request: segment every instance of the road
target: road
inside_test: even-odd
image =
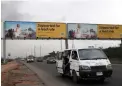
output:
[[[119,64],[113,65],[113,74],[111,78],[110,79],[106,79],[105,82],[106,83],[101,83],[94,81],[83,81],[79,84],[77,84],[73,82],[72,81],[70,78],[66,77],[64,78],[62,77],[57,73],[55,64],[48,64],[45,62],[36,62],[32,63],[24,63],[33,69],[31,70],[34,70],[34,72],[38,73],[41,79],[42,79],[48,83],[47,85],[52,86],[122,86],[122,64],[118,65]]]

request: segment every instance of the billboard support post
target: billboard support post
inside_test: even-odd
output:
[[[65,48],[68,49],[68,39],[65,39]]]
[[[3,53],[4,63],[6,63],[6,43],[5,34],[5,30],[4,27],[5,29],[5,24],[3,22]]]
[[[61,52],[62,50],[62,38],[60,42],[61,42]]]
[[[121,42],[120,47],[122,47],[122,39],[121,37]]]

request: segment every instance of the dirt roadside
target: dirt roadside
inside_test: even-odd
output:
[[[24,64],[20,63],[18,63],[14,61],[14,62],[9,63],[3,66],[2,65],[1,78],[1,86],[46,86],[44,84],[38,77],[34,72],[27,68]]]

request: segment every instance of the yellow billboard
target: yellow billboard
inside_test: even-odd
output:
[[[99,24],[98,27],[98,38],[122,38],[122,25],[107,25]]]
[[[36,24],[36,37],[41,38],[66,38],[66,24],[65,23],[61,23],[47,22],[48,23],[43,22],[39,22],[37,23]]]

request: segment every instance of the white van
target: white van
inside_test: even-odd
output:
[[[96,79],[101,81],[104,82],[105,78],[111,77],[113,70],[112,72],[112,67],[110,62],[106,55],[105,54],[102,50],[103,49],[89,48],[87,49],[72,49],[66,50],[59,52],[57,57],[58,57],[56,61],[56,66],[58,73],[59,73],[64,76],[65,75],[71,76],[74,82],[79,82],[81,78],[82,79]]]

